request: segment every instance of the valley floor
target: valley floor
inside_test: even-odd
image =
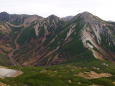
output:
[[[53,66],[37,67],[8,67],[10,68],[18,70],[20,70],[24,73],[22,75],[15,77],[9,77],[2,79],[0,79],[0,84],[4,84],[0,86],[115,86],[115,64],[107,61],[94,60],[86,61],[85,60],[81,62],[75,62]]]

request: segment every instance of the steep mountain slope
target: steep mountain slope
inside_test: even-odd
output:
[[[108,22],[101,19],[96,16],[92,15],[92,14],[87,12],[83,12],[75,16],[70,20],[66,21],[54,15],[52,15],[46,18],[38,17],[40,16],[30,15],[32,16],[26,15],[16,15],[4,13],[1,13],[0,16],[1,25],[0,30],[0,39],[2,47],[0,47],[2,56],[3,54],[10,59],[10,63],[12,63],[15,65],[28,66],[49,65],[62,63],[67,62],[76,61],[76,62],[81,60],[81,61],[85,59],[96,58],[102,60],[109,60],[113,62],[115,62],[115,34],[114,35],[115,29],[115,23],[113,22]],[[6,47],[7,45],[8,49],[4,48],[4,46]]]
[[[84,20],[85,24],[82,31],[81,35],[82,41],[83,42],[85,47],[89,48],[93,53],[96,58],[101,59],[108,59],[112,61],[114,61],[115,56],[114,53],[115,45],[114,30],[115,30],[114,25],[108,23],[102,20],[97,17],[93,16],[93,15],[86,12],[81,15],[81,16]]]

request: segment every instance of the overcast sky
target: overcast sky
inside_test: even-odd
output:
[[[86,11],[90,12],[95,15],[96,15],[105,20],[111,20],[115,21],[115,0],[0,0],[0,12],[5,11],[11,14],[13,13],[18,14],[36,14],[41,16],[46,17],[52,14],[56,15],[60,17],[68,16],[71,15],[75,15],[82,12]]]

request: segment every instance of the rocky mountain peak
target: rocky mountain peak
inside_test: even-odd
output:
[[[89,12],[85,11],[86,12],[79,13],[80,15],[85,17],[91,15],[89,16],[93,15]]]
[[[8,13],[6,12],[1,12],[0,15],[8,15]]]
[[[104,22],[103,20],[98,17],[94,15],[89,12],[85,11],[87,12],[80,13],[73,18],[72,20],[75,21],[77,20],[78,23],[78,21],[83,25],[93,26],[97,25],[102,26]]]
[[[10,15],[6,12],[1,12],[0,15],[0,21],[7,21],[8,20]]]
[[[64,21],[68,21],[72,19],[74,16],[68,16],[60,18]]]
[[[56,16],[57,15],[51,14],[53,15],[48,16],[48,18],[60,18]]]
[[[53,14],[47,17],[50,21],[54,20],[54,21],[58,22],[58,21],[60,18]]]
[[[77,19],[78,17],[78,19],[87,20],[91,20],[97,17],[94,16],[94,15],[89,12],[85,11],[85,12],[80,13],[74,17]]]

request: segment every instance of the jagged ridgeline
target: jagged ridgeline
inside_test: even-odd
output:
[[[115,62],[115,23],[113,22],[108,22],[103,20],[96,16],[95,16],[88,12],[84,12],[79,14],[75,16],[70,16],[62,18],[60,18],[54,15],[52,15],[46,18],[41,17],[37,15],[25,15],[9,14],[5,12],[1,12],[3,13],[0,13],[0,64],[7,65],[13,65],[30,66],[51,65],[70,62],[74,62],[92,59],[108,60],[114,62]]]

